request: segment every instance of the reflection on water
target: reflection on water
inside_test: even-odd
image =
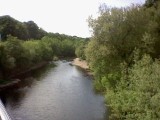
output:
[[[19,88],[15,88],[14,90],[5,91],[3,94],[3,100],[7,110],[13,119],[14,120],[105,120],[104,116],[105,110],[103,96],[95,94],[92,85],[92,81],[90,77],[86,75],[83,71],[74,66],[69,66],[69,62],[59,61],[55,63],[57,64],[55,68],[52,64],[38,71],[33,72],[25,76],[20,76],[25,80],[20,84]]]

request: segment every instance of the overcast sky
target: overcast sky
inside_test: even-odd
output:
[[[49,32],[66,34],[71,35],[75,35],[81,37],[88,37],[92,35],[89,31],[87,20],[90,15],[97,16],[98,8],[100,4],[105,3],[109,6],[114,6],[119,7],[128,6],[132,3],[139,3],[141,4],[145,2],[145,0],[0,0],[0,16],[5,15],[9,15],[14,18],[22,22],[32,20],[36,23],[38,24],[38,26]]]

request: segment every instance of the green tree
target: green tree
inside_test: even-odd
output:
[[[62,41],[61,44],[61,56],[66,57],[74,57],[75,55],[75,49],[74,42],[71,40],[66,39]]]
[[[158,120],[160,116],[158,112],[160,107],[158,102],[159,96],[159,69],[159,60],[154,58],[159,58],[159,48],[160,44],[159,29],[159,7],[158,3],[156,8],[152,7],[147,8],[143,6],[136,6],[134,5],[127,8],[108,8],[104,5],[100,7],[100,16],[96,19],[89,18],[89,24],[93,31],[93,36],[91,40],[88,44],[85,50],[85,55],[90,67],[94,74],[95,79],[94,84],[96,89],[105,93],[106,97],[106,102],[110,110],[111,110],[110,119],[117,120],[131,119],[142,120],[140,119],[149,120]]]
[[[27,21],[29,22],[24,22],[25,26],[26,25],[29,35],[29,39],[40,39],[46,35],[46,32],[42,29],[40,29],[36,23],[33,22],[35,21]]]
[[[82,41],[79,43],[77,43],[75,52],[76,56],[84,60],[85,58],[86,60],[85,53],[85,49],[87,44],[86,41]]]
[[[0,19],[0,32],[2,36],[2,40],[6,40],[7,39],[7,35],[9,35],[9,34],[13,36],[18,37],[20,39],[26,40],[28,36],[28,32],[25,25],[22,23],[9,16],[1,16]]]

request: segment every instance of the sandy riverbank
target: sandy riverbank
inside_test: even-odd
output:
[[[84,60],[80,60],[79,58],[75,58],[72,63],[72,64],[80,67],[86,70],[90,68],[89,67],[86,61]]]
[[[87,63],[85,60],[80,60],[79,58],[75,58],[72,63],[72,65],[78,66],[79,67],[85,70],[88,75],[93,76],[93,73],[91,72]]]

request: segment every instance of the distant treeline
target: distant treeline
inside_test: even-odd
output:
[[[125,8],[110,8],[105,5],[100,6],[100,13],[99,17],[95,19],[91,18],[89,20],[89,24],[93,31],[93,36],[88,44],[81,44],[77,50],[77,55],[82,58],[87,60],[89,64],[91,70],[93,71],[95,80],[94,83],[95,89],[105,94],[106,105],[108,109],[109,113],[109,119],[112,120],[160,120],[160,54],[160,1],[156,0],[146,0],[146,3],[143,5],[133,5],[129,7]],[[83,51],[80,49],[84,48]]]
[[[34,21],[22,22],[19,21],[7,15],[3,16],[0,16],[0,32],[2,40],[5,41],[7,39],[7,35],[10,35],[16,37],[21,40],[39,39],[40,39],[45,36],[48,36],[53,37],[60,40],[69,39],[82,39],[81,37],[65,35],[66,34],[53,33],[49,33],[44,30],[37,25]]]
[[[32,21],[22,23],[14,19],[9,16],[4,16],[0,17],[0,32],[2,39],[0,43],[0,78],[4,81],[5,79],[9,79],[11,75],[16,74],[19,72],[24,71],[29,68],[39,64],[63,57],[75,57],[75,49],[80,45],[88,41],[90,39],[86,38],[86,39],[75,36],[70,36],[62,34],[56,33],[48,33],[42,29],[40,28]]]

